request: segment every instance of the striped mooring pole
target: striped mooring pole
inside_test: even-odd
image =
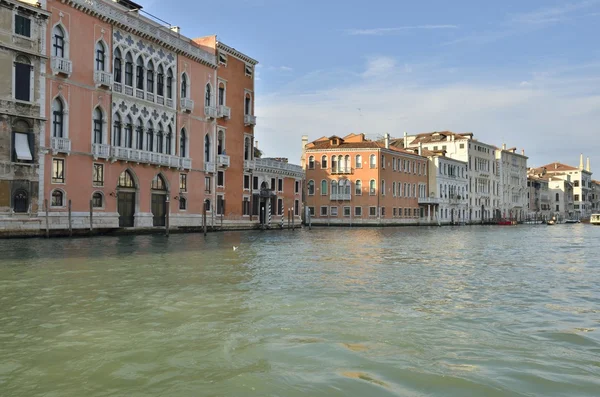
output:
[[[271,206],[271,202],[269,199],[268,206],[268,221],[267,226],[269,229],[271,225],[272,213]]]
[[[284,225],[284,212],[282,208],[281,219],[281,221],[280,226],[283,231]]]

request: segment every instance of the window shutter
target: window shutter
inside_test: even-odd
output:
[[[30,101],[30,82],[31,66],[26,64],[19,63],[15,63],[15,98],[19,100]]]

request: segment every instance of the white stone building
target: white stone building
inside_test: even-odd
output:
[[[527,163],[528,157],[526,157],[523,150],[521,154],[517,153],[516,148],[507,148],[504,144],[502,148],[495,151],[497,165],[495,166],[499,172],[499,176],[500,184],[499,188],[500,196],[500,216],[505,219],[522,221],[526,217],[528,204],[527,187]]]

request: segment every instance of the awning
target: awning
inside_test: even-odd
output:
[[[29,161],[33,160],[29,145],[28,139],[28,135],[23,133],[15,133],[15,146],[16,156],[18,160],[25,160]]]

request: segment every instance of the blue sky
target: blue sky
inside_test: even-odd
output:
[[[220,40],[260,61],[256,84],[256,113],[259,121],[254,133],[266,155],[289,157],[291,162],[299,162],[301,134],[307,134],[311,140],[326,135],[362,132],[374,136],[389,132],[392,136],[436,130],[469,131],[486,143],[524,148],[532,166],[558,160],[578,166],[580,152],[592,158],[592,167],[600,165],[600,0],[547,1],[537,0],[507,0],[495,2],[467,0],[446,1],[436,0],[410,1],[220,0],[215,10],[213,3],[188,0],[140,0],[146,10],[182,28],[182,33],[189,37],[217,34]]]

